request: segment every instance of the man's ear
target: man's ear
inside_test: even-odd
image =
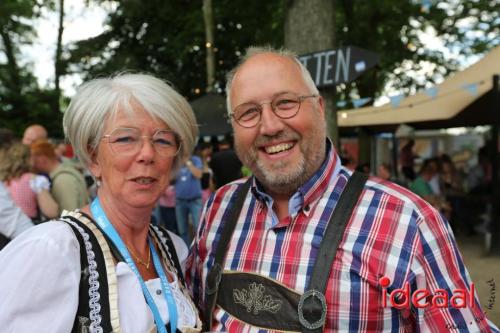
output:
[[[324,102],[325,104],[323,97],[320,95],[319,95],[317,100],[317,104],[318,110],[324,119],[326,119],[325,117],[324,106]]]

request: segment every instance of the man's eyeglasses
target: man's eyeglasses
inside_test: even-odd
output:
[[[274,97],[271,102],[261,103],[246,103],[236,106],[231,116],[241,127],[250,128],[256,126],[260,121],[263,109],[263,105],[270,104],[272,110],[277,117],[284,119],[288,119],[293,117],[298,113],[302,101],[308,98],[319,97],[316,94],[300,96],[294,93],[282,93]]]
[[[163,157],[173,157],[179,152],[181,144],[178,134],[173,131],[167,130],[158,130],[151,136],[142,136],[140,130],[133,128],[118,128],[113,130],[110,134],[104,135],[102,139],[107,139],[111,149],[114,153],[123,156],[131,156],[137,154],[142,149],[143,145],[144,139],[150,140],[156,152]]]

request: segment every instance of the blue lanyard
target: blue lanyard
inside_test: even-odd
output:
[[[113,242],[118,249],[128,265],[138,278],[145,298],[153,314],[158,332],[163,333],[167,333],[165,326],[158,309],[145,283],[120,236],[108,219],[100,204],[98,197],[96,197],[91,204],[91,211],[98,224],[105,233]],[[152,239],[148,237],[149,246],[153,257],[153,261],[156,271],[160,278],[163,293],[168,306],[170,327],[172,333],[176,332],[177,326],[177,308],[170,287],[159,258],[153,245]]]

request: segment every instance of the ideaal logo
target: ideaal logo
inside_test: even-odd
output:
[[[443,308],[451,307],[456,308],[463,308],[467,307],[472,308],[475,306],[474,293],[475,295],[475,288],[474,283],[471,283],[470,290],[464,289],[457,289],[452,291],[452,295],[451,299],[445,289],[437,289],[433,295],[428,289],[417,289],[410,293],[410,287],[407,281],[402,288],[397,288],[391,291],[389,295],[390,306],[398,309],[409,308],[410,304],[417,308],[426,308],[428,307]],[[387,307],[387,298],[385,295],[387,292],[387,288],[391,283],[390,279],[384,276],[379,279],[379,283],[382,288],[383,295],[382,302],[383,307]]]

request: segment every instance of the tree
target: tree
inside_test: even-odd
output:
[[[336,34],[337,47],[356,45],[380,54],[380,61],[377,67],[365,73],[355,82],[338,86],[337,91],[339,99],[348,101],[358,97],[370,97],[374,99],[387,93],[387,89],[409,94],[434,84],[450,73],[460,68],[460,62],[455,59],[447,59],[442,51],[430,48],[422,38],[423,33],[434,34],[436,40],[441,40],[444,46],[451,50],[458,51],[464,58],[483,53],[500,44],[500,32],[499,19],[500,5],[498,1],[482,0],[455,0],[435,3],[427,10],[423,10],[421,1],[385,0],[381,1],[345,0],[332,0],[335,6]],[[360,161],[369,161],[369,144],[362,144],[367,149],[360,149]],[[367,136],[361,128],[358,133],[362,138]],[[353,106],[348,104],[348,109]]]
[[[62,40],[64,28],[64,19],[65,15],[64,6],[64,0],[59,0],[58,3],[58,30],[57,35],[56,50],[54,60],[54,65],[55,70],[54,75],[54,81],[55,85],[54,92],[53,113],[60,113],[59,101],[61,95],[60,84],[60,80],[61,76],[65,73],[65,66],[62,59],[62,55],[63,49]]]
[[[480,0],[455,0],[436,3],[427,10],[423,10],[421,1],[386,0],[382,1],[336,0],[337,46],[356,45],[375,52],[381,55],[378,67],[366,73],[355,83],[339,87],[340,96],[348,101],[353,95],[375,98],[386,93],[385,87],[389,84],[394,89],[408,94],[435,83],[451,72],[458,70],[461,64],[455,59],[447,59],[441,51],[430,48],[422,38],[423,31],[435,35],[435,39],[442,41],[444,46],[465,57],[483,53],[500,44],[500,32],[499,19],[500,5],[498,1]],[[421,72],[425,68],[431,68],[420,77],[415,77],[414,72]]]
[[[285,47],[294,51],[298,54],[310,53],[323,50],[333,49],[335,45],[335,15],[334,2],[330,0],[290,0],[288,4],[285,16]],[[321,93],[325,101],[325,111],[328,127],[329,136],[333,141],[336,146],[338,143],[338,135],[336,113],[336,109],[334,103],[334,93],[333,89],[328,90],[324,89]]]
[[[206,92],[208,93],[212,92],[214,88],[215,76],[215,66],[214,43],[214,25],[213,21],[212,0],[203,0],[203,13],[205,26],[206,46],[206,69],[207,77],[206,88]]]
[[[86,79],[119,71],[130,70],[149,72],[168,80],[183,94],[189,98],[194,98],[207,89],[206,75],[206,65],[205,30],[202,8],[198,1],[169,1],[157,0],[145,1],[132,0],[119,2],[115,10],[109,14],[106,24],[109,28],[102,35],[71,45],[70,69],[84,73]],[[221,94],[225,80],[225,73],[237,63],[239,56],[249,45],[267,43],[278,46],[283,44],[282,19],[282,1],[273,1],[255,0],[251,6],[239,1],[221,0],[213,3],[213,17],[216,37],[212,48],[216,62],[214,91]]]
[[[60,120],[62,115],[51,113],[50,104],[53,97],[53,91],[40,89],[35,78],[32,73],[30,64],[25,62],[20,63],[20,46],[24,44],[30,44],[36,35],[32,25],[32,20],[38,16],[40,7],[46,3],[33,0],[20,0],[16,1],[9,0],[0,2],[0,55],[4,55],[4,60],[0,56],[0,126],[11,128],[19,134],[23,131],[28,122],[38,122],[44,124],[52,135],[60,135],[61,131]]]

